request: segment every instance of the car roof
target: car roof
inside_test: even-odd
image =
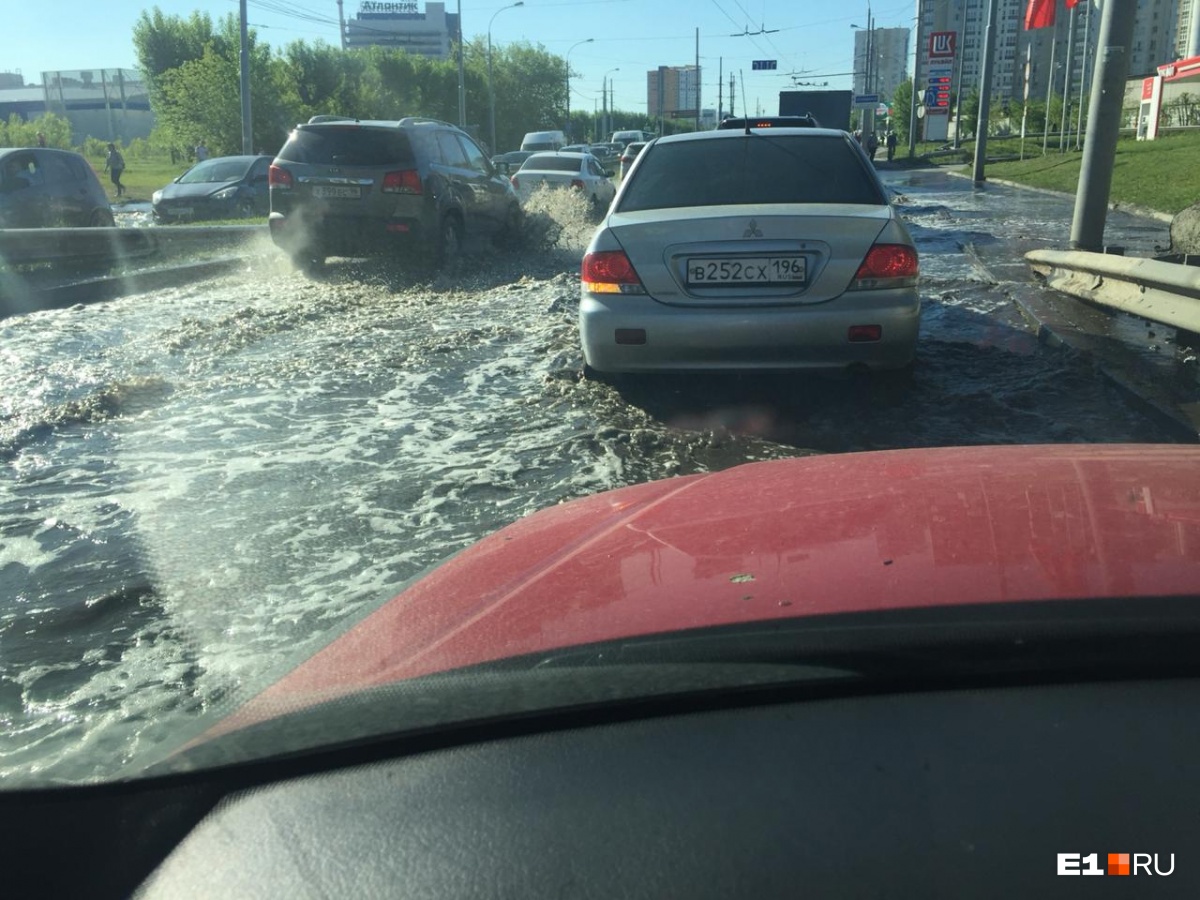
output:
[[[683,133],[656,138],[655,144],[673,143],[696,140],[722,140],[743,138],[747,135],[743,129],[718,129],[706,131]],[[850,139],[848,133],[839,129],[829,128],[795,127],[773,127],[768,130],[772,136],[800,137],[805,139],[832,138]],[[751,135],[762,137],[764,132],[751,127]]]
[[[539,151],[532,154],[529,158],[532,159],[550,157],[582,158],[591,156],[592,154],[583,152],[573,151]]]

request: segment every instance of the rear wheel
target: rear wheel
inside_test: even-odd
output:
[[[111,211],[98,208],[90,215],[87,225],[89,227],[113,227],[115,224],[115,220]]]
[[[325,257],[308,251],[302,251],[291,253],[291,260],[296,269],[306,274],[311,275],[317,273],[324,267]]]
[[[519,244],[523,233],[524,221],[522,212],[519,206],[515,204],[508,208],[503,222],[493,238],[493,242],[496,246],[505,247],[511,247]]]
[[[462,242],[462,224],[457,215],[449,213],[443,219],[439,230],[434,239],[434,244],[432,248],[432,261],[437,266],[445,266],[455,261],[461,252]]]

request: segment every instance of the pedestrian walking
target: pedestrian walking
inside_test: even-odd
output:
[[[873,161],[878,147],[878,139],[874,132],[871,132],[866,139],[866,149],[868,157]]]
[[[36,136],[37,142],[39,148],[46,148],[47,144],[46,137],[44,133],[39,131]]]
[[[209,158],[209,150],[202,139],[195,147],[195,155],[197,162],[203,162]]]
[[[108,150],[105,163],[105,171],[109,172],[111,180],[117,191],[117,198],[122,197],[125,191],[120,179],[125,167],[125,163],[122,155],[116,148],[115,144],[110,142],[107,146]]]
[[[893,160],[898,141],[896,132],[893,130],[889,130],[885,140],[887,151],[887,158],[889,162]]]

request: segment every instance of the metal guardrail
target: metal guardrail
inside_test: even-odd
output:
[[[66,228],[0,229],[0,265],[14,266],[41,263],[75,263],[140,259],[162,255],[182,255],[199,250],[226,249],[236,247],[256,237],[267,234],[266,225],[250,226],[176,226],[129,228]]]
[[[1025,258],[1035,272],[1042,276],[1049,287],[1082,299],[1192,333],[1200,333],[1200,268],[1143,258],[1136,258],[1081,251],[1034,250],[1025,254]]]

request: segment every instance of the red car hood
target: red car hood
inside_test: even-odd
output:
[[[247,704],[218,730],[222,731],[368,687],[507,657],[593,642],[700,627],[823,614],[1010,601],[1193,594],[1200,592],[1200,447],[1055,445],[911,450],[818,456],[745,465],[716,473],[671,479],[607,492],[538,512],[499,531],[459,554],[355,624]]]

